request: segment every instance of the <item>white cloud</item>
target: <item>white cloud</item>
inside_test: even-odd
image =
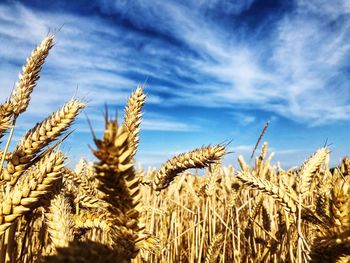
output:
[[[244,126],[250,125],[251,124],[257,121],[256,117],[252,115],[239,112],[233,112],[232,114],[234,117],[236,122]]]
[[[206,107],[236,106],[268,110],[294,120],[301,121],[310,125],[320,125],[333,121],[350,119],[350,111],[348,87],[349,83],[346,70],[347,58],[350,54],[350,19],[345,15],[349,13],[348,1],[337,0],[337,5],[324,1],[298,1],[297,8],[277,21],[277,27],[272,29],[271,37],[262,44],[251,43],[239,38],[203,15],[206,12],[193,11],[194,4],[201,10],[220,10],[236,15],[251,7],[252,0],[232,4],[227,1],[190,1],[189,7],[174,1],[139,1],[131,3],[124,1],[99,1],[104,12],[115,13],[131,20],[140,30],[151,28],[175,39],[197,53],[199,57],[182,54],[173,45],[164,46],[163,40],[155,39],[149,44],[147,38],[141,34],[127,32],[120,25],[110,24],[97,17],[88,18],[70,14],[58,14],[33,10],[18,4],[0,5],[0,20],[5,26],[0,27],[1,40],[0,53],[3,60],[21,62],[49,30],[65,24],[57,36],[56,45],[52,51],[45,66],[40,84],[33,96],[33,104],[43,106],[30,108],[28,114],[39,115],[55,110],[56,106],[75,94],[76,86],[79,86],[78,95],[83,96],[93,107],[108,102],[122,105],[131,89],[139,82],[149,78],[150,104],[163,104],[165,99],[156,93],[160,91],[169,94],[166,105],[188,104]],[[0,73],[2,91],[0,95],[1,100],[7,97],[15,81],[20,68],[8,62]],[[186,130],[194,128],[163,121],[163,129]],[[138,61],[126,61],[127,56],[135,55],[135,51],[143,55]],[[174,72],[180,77],[194,79],[193,84],[174,79]],[[146,120],[145,127],[159,129],[159,125]],[[143,79],[136,79],[124,73],[129,71]],[[132,43],[143,43],[143,47],[133,48]],[[167,58],[175,59],[178,64],[166,62]],[[178,84],[182,89],[172,87],[171,83]],[[152,85],[152,81],[159,79],[163,81]],[[271,55],[266,57],[267,50]],[[15,12],[16,16],[8,15]],[[251,122],[252,118],[245,120]]]
[[[141,129],[144,130],[165,131],[175,131],[179,132],[188,131],[195,131],[199,129],[199,127],[197,126],[175,121],[171,121],[163,119],[151,119],[145,118],[142,123],[141,125]]]

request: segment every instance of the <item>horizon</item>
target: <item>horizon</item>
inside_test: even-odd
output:
[[[95,131],[99,137],[104,128],[103,112],[105,102],[112,114],[117,109],[120,119],[128,97],[138,84],[144,84],[147,96],[141,128],[139,149],[135,160],[145,166],[158,166],[174,155],[206,145],[231,141],[228,150],[234,152],[225,158],[225,164],[236,164],[237,154],[242,154],[247,161],[266,122],[271,122],[262,142],[268,142],[270,151],[275,152],[274,162],[280,162],[283,168],[298,166],[326,142],[331,144],[331,165],[336,165],[349,153],[350,103],[349,81],[350,31],[350,1],[337,0],[335,5],[326,1],[259,1],[249,0],[236,3],[225,1],[147,1],[139,0],[134,2],[101,0],[92,2],[78,1],[72,2],[65,0],[42,5],[40,1],[0,1],[0,69],[1,102],[8,98],[23,64],[34,48],[48,33],[57,31],[55,42],[41,73],[38,85],[34,90],[28,110],[19,118],[13,142],[17,141],[25,132],[73,97],[88,101],[85,112],[92,122]],[[87,145],[94,146],[84,113],[81,114],[74,126],[75,131],[62,145],[63,150],[68,153],[69,163],[74,164],[82,157],[90,161],[94,159]]]

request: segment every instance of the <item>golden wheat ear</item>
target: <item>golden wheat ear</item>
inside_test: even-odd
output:
[[[39,78],[39,74],[44,63],[49,53],[49,50],[52,48],[53,44],[54,35],[49,35],[35,48],[24,66],[18,82],[16,83],[16,87],[10,98],[10,101],[13,106],[13,112],[16,117],[21,113],[25,111],[28,105],[30,100],[30,96]]]
[[[348,157],[344,157],[346,158],[343,158],[339,167],[339,169],[343,176],[349,176],[350,174],[350,161]]]
[[[129,99],[125,108],[124,120],[123,122],[129,132],[129,148],[132,152],[131,157],[132,159],[134,157],[137,151],[139,140],[138,134],[140,130],[139,126],[140,126],[141,122],[142,112],[142,108],[145,102],[146,97],[143,91],[142,86],[138,86],[136,90],[132,94]]]
[[[317,225],[318,231],[314,239],[311,249],[312,262],[336,262],[346,256],[350,256],[350,198],[349,200],[350,192],[350,177],[342,177],[334,178],[333,187],[330,192],[329,203],[329,219],[326,225]]]
[[[103,230],[106,234],[110,232],[114,225],[114,216],[108,212],[109,211],[103,209],[87,210],[83,209],[85,210],[80,210],[78,214],[73,215],[74,227],[77,228],[88,229],[97,228]]]
[[[13,106],[10,102],[6,102],[0,105],[0,139],[1,139],[6,131],[10,128],[12,121]]]
[[[310,256],[311,254],[311,262],[315,263],[322,262],[336,262],[342,258],[350,256],[350,229],[344,232],[337,232],[334,228],[331,232],[327,231],[328,233],[322,237],[318,236],[311,249]]]
[[[142,222],[143,218],[140,213],[142,203],[140,202],[141,198],[140,179],[136,174],[134,167],[134,162],[133,158],[136,151],[137,141],[138,127],[141,115],[141,107],[143,103],[144,97],[141,89],[137,89],[130,98],[126,110],[125,119],[130,124],[128,128],[125,123],[118,125],[117,118],[109,120],[107,112],[105,118],[105,128],[102,139],[97,139],[94,134],[94,141],[97,149],[92,151],[99,161],[94,164],[98,186],[99,194],[102,200],[109,204],[107,208],[113,219],[114,229],[111,235],[114,242],[113,246],[123,258],[130,260],[138,255],[140,249],[141,250],[152,247],[153,239],[145,233],[145,226]]]
[[[345,179],[341,178],[337,178],[331,191],[330,206],[330,214],[334,225],[339,226],[350,229],[350,177],[345,177]]]
[[[255,189],[267,194],[280,203],[287,212],[297,212],[297,200],[295,196],[293,196],[284,189],[275,185],[269,181],[258,177],[253,175],[249,172],[244,171],[239,173],[235,176],[244,184],[249,186],[253,189]]]
[[[50,203],[49,211],[46,215],[47,220],[46,221],[50,238],[55,248],[60,247],[67,247],[69,242],[73,241],[73,222],[71,218],[71,209],[67,199],[62,193],[57,193],[52,199]]]
[[[322,165],[325,161],[330,151],[326,148],[321,148],[313,155],[310,158],[305,161],[300,170],[298,174],[298,192],[302,195],[308,193],[310,186],[316,171],[319,170]]]
[[[71,100],[65,104],[62,108],[57,111],[43,121],[27,132],[17,145],[10,158],[7,163],[7,168],[3,171],[2,176],[4,180],[10,182],[11,186],[15,185],[20,176],[25,172],[28,167],[32,165],[33,160],[43,149],[45,147],[58,138],[62,133],[68,129],[75,119],[78,114],[85,106],[85,104],[76,100]]]
[[[27,175],[21,178],[10,192],[6,194],[3,201],[0,205],[0,235],[4,233],[6,229],[12,225],[18,217],[28,213],[41,204],[41,198],[46,197],[54,185],[58,180],[62,178],[62,170],[65,157],[59,152],[53,152],[43,157],[33,168]]]
[[[205,260],[205,263],[214,263],[216,262],[223,244],[222,242],[224,237],[222,233],[220,233],[216,235],[211,242],[210,246],[209,246]]]
[[[208,146],[193,150],[193,151],[181,154],[170,159],[164,164],[162,165],[155,178],[154,177],[153,188],[158,191],[167,188],[177,175],[184,171],[188,169],[195,168],[202,168],[207,167],[211,164],[218,162],[225,154],[225,145],[216,145],[214,146]]]

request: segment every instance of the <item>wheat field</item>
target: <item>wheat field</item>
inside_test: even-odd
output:
[[[102,138],[96,137],[90,122],[94,145],[90,150],[96,157],[94,162],[89,162],[81,158],[75,169],[68,168],[65,155],[57,148],[70,134],[69,129],[77,116],[85,107],[85,103],[76,99],[70,100],[55,112],[26,132],[18,142],[12,142],[14,129],[22,124],[16,122],[20,114],[25,112],[39,77],[40,71],[53,45],[54,35],[49,35],[35,48],[23,67],[20,77],[8,99],[0,105],[1,172],[0,187],[0,262],[206,262],[350,262],[350,160],[345,157],[337,167],[329,167],[330,150],[326,147],[320,148],[298,168],[287,170],[278,165],[272,165],[273,153],[268,155],[268,143],[263,143],[254,165],[248,165],[241,155],[238,159],[240,167],[222,166],[221,158],[227,154],[227,144],[211,145],[175,156],[167,161],[158,169],[143,170],[140,166],[136,167],[134,159],[138,146],[142,110],[146,97],[141,86],[134,90],[126,103],[123,120],[120,124],[106,113],[104,130]],[[191,168],[204,169],[205,176],[193,174]],[[9,150],[9,143],[15,143],[14,150]]]

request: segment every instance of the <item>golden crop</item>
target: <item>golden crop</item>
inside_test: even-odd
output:
[[[26,133],[10,153],[9,146],[18,116],[26,110],[38,79],[41,68],[53,44],[54,35],[49,35],[31,54],[9,99],[0,105],[0,136],[2,150],[0,154],[0,262],[207,262],[350,262],[350,161],[345,158],[338,167],[330,169],[328,165],[329,150],[325,147],[318,150],[297,169],[287,171],[271,163],[272,154],[267,157],[267,143],[263,144],[261,152],[252,168],[239,156],[240,169],[221,166],[221,159],[226,153],[226,145],[206,146],[174,157],[164,163],[159,170],[144,171],[135,167],[134,157],[137,152],[142,111],[146,98],[141,85],[132,93],[126,105],[122,124],[105,115],[105,127],[102,138],[97,138],[93,132],[95,147],[91,150],[97,159],[93,164],[81,159],[74,171],[65,166],[65,156],[55,147],[69,135],[67,131],[85,104],[77,100],[71,100]],[[191,168],[206,168],[206,176],[199,176],[186,171]]]

